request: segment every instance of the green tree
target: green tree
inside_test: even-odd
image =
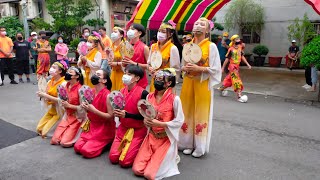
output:
[[[292,39],[298,40],[297,41],[298,45],[303,47],[305,43],[306,42],[314,37],[316,34],[314,27],[310,21],[306,13],[304,15],[303,19],[295,18],[295,19],[292,24],[288,26],[288,39],[291,43]]]
[[[45,22],[43,18],[35,18],[35,20],[34,18],[30,24],[31,25],[31,29],[35,31],[36,30],[52,30],[52,26],[49,23]]]
[[[314,38],[308,43],[307,43],[303,49],[301,54],[300,61],[301,65],[306,66],[310,66],[311,64],[317,66],[318,70],[320,67],[320,35],[319,35]]]
[[[230,5],[224,18],[226,30],[227,28],[229,32],[232,29],[239,28],[239,34],[241,37],[241,30],[243,29],[247,29],[252,31],[253,32],[259,32],[261,31],[263,27],[265,22],[264,19],[265,14],[264,9],[261,5],[261,4],[256,2],[253,0],[233,0]]]
[[[91,0],[46,0],[47,6],[49,13],[53,18],[54,19],[53,24],[52,26],[54,31],[59,33],[65,36],[66,39],[71,39],[73,33],[79,35],[82,25],[83,27],[86,23],[83,19],[90,14],[93,10],[94,9]]]
[[[19,17],[13,16],[8,17],[0,18],[0,26],[4,26],[6,28],[7,36],[11,38],[13,40],[15,40],[15,37],[16,33],[20,32],[24,33],[23,25],[18,18]]]

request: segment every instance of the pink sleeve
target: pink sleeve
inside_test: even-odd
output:
[[[56,45],[55,48],[55,52],[58,52],[59,50],[58,45]]]

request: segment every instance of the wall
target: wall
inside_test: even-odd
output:
[[[261,33],[261,43],[269,47],[269,56],[284,56],[287,52],[290,45],[290,41],[288,40],[287,33],[288,33],[287,28],[296,17],[302,18],[306,12],[311,21],[316,20],[320,20],[320,16],[313,10],[311,6],[306,3],[302,0],[255,0],[256,2],[261,3],[265,10],[265,24],[264,28]],[[223,22],[226,11],[228,7],[228,3],[216,14],[217,22]],[[253,48],[254,44],[250,45],[247,45],[247,51],[249,51]],[[237,33],[237,29],[229,32],[230,35]],[[217,32],[221,34],[223,32]]]

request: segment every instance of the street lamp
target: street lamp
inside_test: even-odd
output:
[[[28,39],[29,37],[29,27],[27,21],[27,17],[26,10],[27,6],[28,8],[26,0],[21,0],[20,3],[23,14],[23,22],[25,35],[25,39]]]

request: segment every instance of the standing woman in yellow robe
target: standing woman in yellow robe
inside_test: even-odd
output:
[[[192,154],[193,157],[200,157],[209,151],[210,141],[212,128],[213,112],[213,105],[214,91],[213,86],[219,84],[221,80],[221,73],[222,75],[219,53],[215,44],[208,39],[213,23],[204,18],[199,18],[194,24],[193,30],[194,38],[192,42],[199,45],[202,51],[202,59],[196,64],[186,63],[182,58],[182,69],[186,74],[184,79],[180,96],[185,117],[185,121],[180,130],[179,149],[182,149],[184,154],[188,155]]]
[[[42,117],[37,126],[37,133],[43,137],[44,138],[46,138],[47,134],[51,129],[54,130],[53,128],[60,118],[60,116],[57,111],[57,106],[58,100],[57,95],[58,97],[57,87],[60,85],[65,85],[66,83],[65,79],[64,78],[66,72],[67,66],[65,63],[55,62],[51,67],[49,71],[49,75],[50,74],[52,78],[51,79],[47,84],[46,92],[44,92],[38,91],[37,94],[40,98],[44,98],[49,108],[45,115]]]
[[[154,84],[154,76],[155,72],[166,68],[174,68],[179,75],[180,69],[180,55],[179,51],[177,47],[178,46],[182,47],[182,46],[178,39],[175,28],[175,25],[173,21],[169,21],[168,23],[162,23],[158,31],[157,36],[158,42],[153,44],[152,45],[150,49],[151,52],[150,52],[148,60],[148,68],[153,77],[150,84],[150,92],[154,92],[155,91]],[[159,50],[162,56],[162,64],[160,68],[156,69],[152,68],[151,65],[151,56],[153,52],[154,52]]]
[[[94,32],[93,31],[93,35],[89,36],[87,41],[86,44],[88,48],[88,53],[84,56],[80,56],[77,64],[80,68],[84,69],[84,85],[87,85],[92,88],[95,86],[92,84],[90,79],[92,75],[94,75],[96,71],[100,69],[102,61],[102,56],[100,52],[99,51],[99,44],[101,48],[104,49],[104,46],[102,42],[101,41],[101,37],[98,33]]]
[[[119,27],[115,27],[114,26],[113,31],[111,34],[111,39],[113,43],[112,45],[112,49],[114,54],[114,59],[109,61],[109,65],[113,68],[112,69],[110,78],[112,82],[112,87],[111,91],[118,90],[118,91],[124,87],[124,85],[122,81],[122,77],[124,74],[124,73],[121,66],[122,66],[122,56],[120,52],[120,48],[123,44],[124,38],[124,30]]]

